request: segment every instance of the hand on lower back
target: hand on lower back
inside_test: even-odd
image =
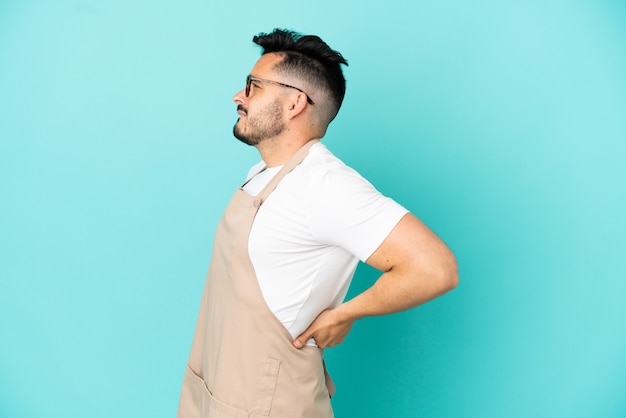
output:
[[[355,320],[347,320],[342,317],[339,308],[325,310],[319,314],[309,327],[299,336],[293,342],[294,347],[299,348],[303,347],[310,338],[313,338],[319,348],[332,347],[343,342],[346,336],[349,332]]]

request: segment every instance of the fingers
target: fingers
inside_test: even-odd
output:
[[[326,310],[321,313],[306,330],[291,343],[297,349],[304,347],[309,339],[313,338],[319,348],[332,347],[343,342],[354,321],[338,321],[333,310]]]
[[[295,348],[299,349],[303,347],[304,345],[302,342],[302,340],[307,341],[302,338],[302,336],[300,336],[292,342],[292,344]]]
[[[321,348],[325,348],[325,346],[319,343],[314,335],[312,335],[308,337],[303,334],[302,335],[296,338],[292,343],[293,346],[298,349],[302,348],[306,343],[309,339],[313,339],[318,347]]]
[[[313,324],[311,324],[305,331],[292,342],[292,344],[295,348],[299,349],[306,345],[306,342],[310,340],[309,339],[313,338],[318,346],[318,347],[322,348],[324,347],[319,346],[319,344],[314,334],[313,328]]]
[[[313,334],[312,329],[313,324],[311,324],[306,330],[295,339],[292,343],[293,346],[298,349],[302,348],[310,338],[312,338]]]

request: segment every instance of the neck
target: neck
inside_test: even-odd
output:
[[[314,138],[303,137],[297,139],[287,140],[279,138],[274,138],[265,140],[256,145],[256,147],[261,155],[262,158],[268,168],[283,165],[303,146],[308,142]]]

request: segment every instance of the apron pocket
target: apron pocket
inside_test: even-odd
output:
[[[208,415],[203,413],[202,417],[206,416],[220,418],[247,418],[250,416],[247,412],[227,404],[213,397],[213,395],[207,390],[206,392],[208,397],[207,402],[207,407]]]
[[[181,395],[181,401],[177,418],[199,418],[207,416],[218,418],[248,418],[249,414],[245,411],[232,406],[216,399],[208,389],[203,379],[199,376],[187,365],[184,378],[183,393],[186,396]]]
[[[200,417],[205,407],[205,393],[206,389],[203,380],[193,372],[193,370],[187,365],[184,375],[178,410],[176,417],[179,418],[189,418]]]
[[[262,416],[266,416],[270,415],[272,403],[274,396],[280,368],[280,361],[273,358],[267,357],[262,367],[261,372],[259,386],[259,396],[255,407],[252,411],[252,413]]]

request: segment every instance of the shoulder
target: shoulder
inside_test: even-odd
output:
[[[360,184],[365,184],[370,187],[374,187],[355,170],[347,165],[339,158],[332,153],[325,145],[320,142],[313,146],[303,164],[303,170],[309,178],[311,187],[317,187],[325,190],[341,188],[353,183]]]
[[[307,204],[311,233],[319,241],[343,247],[364,261],[382,241],[407,211],[404,207],[381,193],[369,182],[357,172],[345,164],[324,147],[316,147],[312,148],[311,161],[306,167],[308,173]]]

